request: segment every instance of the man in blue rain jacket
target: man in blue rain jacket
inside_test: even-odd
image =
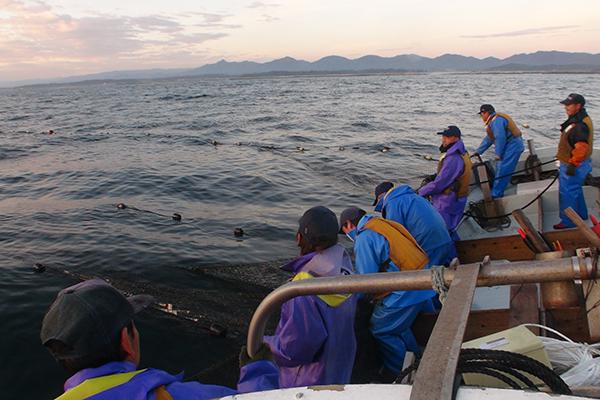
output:
[[[413,238],[406,230],[379,218],[367,215],[365,211],[355,207],[350,207],[343,211],[340,218],[341,233],[345,233],[354,243],[354,247],[356,271],[361,274],[367,274],[381,272],[396,272],[403,270],[427,269],[431,266],[426,255]],[[380,373],[382,378],[389,377],[393,379],[401,372],[406,352],[410,351],[418,355],[422,352],[411,330],[413,322],[420,312],[431,312],[435,310],[434,301],[435,291],[430,290],[396,291],[376,296],[378,300],[370,320],[370,329],[377,342],[383,361],[383,367]]]
[[[492,105],[488,104],[483,104],[480,108],[479,114],[483,121],[486,128],[486,135],[476,151],[475,155],[482,155],[493,143],[495,147],[496,161],[496,178],[492,186],[492,198],[503,198],[505,189],[509,182],[524,148],[521,132],[511,117],[503,113],[497,113]]]
[[[401,185],[395,188],[391,182],[383,182],[375,188],[374,210],[382,213],[383,218],[398,222],[406,228],[426,253],[432,265],[448,265],[456,255],[455,243],[450,236],[444,220],[438,212],[427,200],[420,196],[408,185]]]
[[[140,359],[140,337],[133,320],[134,314],[152,303],[152,297],[143,295],[126,297],[103,280],[92,279],[67,288],[60,292],[44,318],[40,335],[41,341],[64,368],[73,375],[64,384],[65,393],[57,398],[61,400],[166,400],[189,399],[205,400],[236,394],[235,390],[222,386],[202,384],[198,382],[182,382],[183,374],[173,375],[158,369],[137,369]],[[245,360],[240,372],[237,391],[248,392],[278,388],[278,369],[269,359],[268,347],[264,343],[258,356]]]

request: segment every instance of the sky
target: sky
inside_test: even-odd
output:
[[[312,62],[329,54],[355,58],[370,54],[389,56],[409,53],[432,57],[450,53],[479,57],[493,56],[503,58],[514,54],[548,50],[600,53],[600,0],[506,0],[499,2],[467,0],[265,0],[105,0],[99,1],[77,0],[0,0],[0,81],[53,78],[117,70],[196,67],[221,60],[238,61],[248,60],[262,62],[288,56]]]

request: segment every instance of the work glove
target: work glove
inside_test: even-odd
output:
[[[576,172],[576,166],[572,164],[568,164],[567,168],[566,169],[566,174],[569,176],[574,176]]]
[[[248,355],[247,346],[242,346],[239,357],[239,367],[241,368],[253,362],[262,360],[271,361],[273,360],[273,356],[269,346],[263,342],[256,353],[252,358]]]
[[[593,224],[592,229],[596,235],[600,237],[600,222],[592,215],[590,215],[591,220]]]

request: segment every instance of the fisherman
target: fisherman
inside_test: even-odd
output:
[[[356,341],[354,331],[354,324],[357,296],[337,294],[336,295],[302,296],[294,298],[283,304],[279,323],[273,336],[265,336],[264,340],[269,346],[280,369],[279,384],[281,388],[317,385],[349,383],[356,353]],[[293,281],[309,280],[315,277],[336,277],[353,274],[353,266],[350,258],[343,246],[337,244],[339,228],[336,215],[326,207],[318,206],[310,209],[300,218],[296,241],[300,249],[300,256],[281,268],[294,273]]]
[[[432,265],[448,265],[456,255],[455,243],[450,236],[445,222],[439,213],[429,202],[419,195],[408,185],[401,185],[395,188],[392,182],[383,182],[375,188],[374,210],[382,213],[383,218],[397,222],[404,226],[415,239],[419,245],[426,253]]]
[[[439,149],[442,154],[438,164],[437,173],[432,180],[418,190],[418,194],[425,197],[431,196],[432,205],[440,214],[446,223],[448,229],[453,240],[459,240],[456,229],[462,218],[469,191],[469,183],[471,175],[471,162],[461,137],[461,131],[457,126],[451,125],[439,133],[442,143]]]
[[[588,212],[582,188],[585,178],[592,171],[591,158],[593,147],[593,124],[585,108],[585,99],[581,94],[572,93],[560,103],[564,105],[568,118],[561,126],[561,134],[556,157],[560,161],[559,178],[559,191],[560,223],[554,225],[554,229],[570,228],[575,226],[565,213],[565,208],[572,207],[579,215],[584,220],[588,218]]]
[[[369,215],[363,210],[356,207],[349,207],[342,212],[340,218],[341,233],[346,234],[354,243],[356,271],[360,274],[426,269],[431,266],[425,253],[405,227],[398,223]],[[375,296],[376,302],[370,321],[370,329],[377,342],[383,361],[380,377],[387,382],[392,382],[402,371],[406,350],[420,355],[421,351],[412,332],[411,327],[419,312],[435,312],[434,298],[436,292],[430,290],[396,291]]]
[[[479,113],[485,125],[487,135],[483,140],[473,156],[481,155],[493,144],[495,145],[496,161],[496,178],[493,183],[492,188],[492,198],[500,198],[504,196],[504,191],[509,182],[524,148],[521,132],[515,123],[509,115],[502,113],[497,113],[492,105],[488,104],[482,104]]]
[[[40,337],[42,342],[62,366],[72,375],[64,384],[65,393],[57,398],[63,400],[77,400],[91,398],[99,400],[118,399],[138,400],[206,399],[236,394],[231,388],[213,385],[205,385],[198,382],[181,382],[183,374],[173,375],[158,369],[137,369],[140,361],[140,335],[133,320],[133,315],[153,302],[151,296],[143,295],[126,297],[103,280],[91,279],[61,290],[43,320]],[[277,388],[278,374],[276,366],[269,360],[268,346],[263,344],[258,355],[240,370],[239,391],[247,392]]]

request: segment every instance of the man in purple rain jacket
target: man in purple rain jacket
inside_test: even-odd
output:
[[[133,320],[134,314],[147,306],[153,301],[151,297],[142,295],[127,298],[107,283],[99,279],[92,279],[67,288],[60,292],[44,318],[40,336],[42,342],[65,369],[73,374],[64,384],[65,393],[57,398],[61,400],[169,400],[186,399],[205,400],[236,394],[234,390],[223,386],[207,385],[196,382],[182,382],[183,374],[173,375],[158,369],[137,369],[140,359],[140,337]],[[261,352],[241,368],[237,391],[247,392],[278,388],[278,372],[276,367],[268,358],[268,349],[264,344]]]
[[[439,161],[437,173],[434,179],[423,186],[418,190],[418,194],[425,197],[431,196],[432,205],[436,208],[445,221],[451,236],[455,240],[460,240],[455,230],[462,218],[469,191],[469,183],[471,175],[471,164],[469,156],[461,139],[461,130],[455,126],[449,126],[443,131],[438,133],[441,137],[442,142],[440,149],[442,154]]]
[[[297,297],[283,304],[280,319],[274,336],[267,336],[263,339],[269,345],[275,361],[279,367],[279,384],[281,388],[301,386],[349,383],[356,350],[356,341],[354,331],[354,321],[357,296],[338,294],[334,295],[308,296]],[[319,206],[308,210],[299,221],[299,228],[296,238],[302,255],[281,268],[294,273],[294,281],[319,277],[345,276],[354,272],[350,257],[342,246],[337,244],[339,228],[335,214],[325,207]]]

